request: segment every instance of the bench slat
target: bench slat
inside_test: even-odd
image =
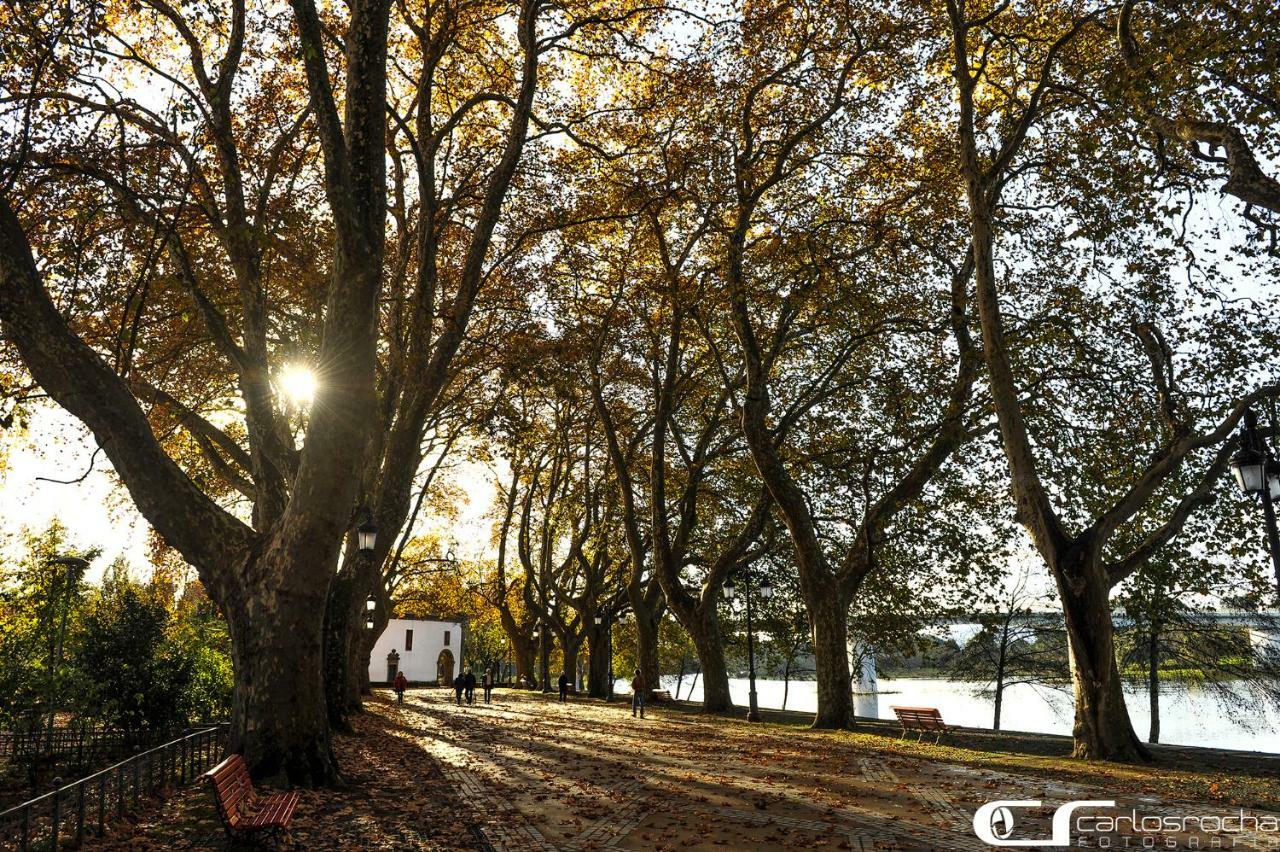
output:
[[[285,792],[260,798],[254,791],[247,767],[241,755],[232,755],[203,775],[213,793],[220,817],[230,836],[264,829],[287,828],[299,800],[298,792]]]
[[[920,707],[909,707],[891,706],[903,730],[903,737],[909,730],[918,731],[922,735],[926,733],[936,733],[935,742],[939,740],[942,734],[951,731],[955,727],[945,723],[938,708]]]

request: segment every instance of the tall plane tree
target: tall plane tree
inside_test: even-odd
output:
[[[1110,598],[1112,589],[1179,533],[1190,514],[1210,499],[1234,448],[1227,440],[1250,404],[1277,391],[1275,384],[1257,388],[1256,353],[1247,333],[1223,347],[1224,326],[1210,318],[1197,321],[1183,306],[1195,299],[1170,285],[1160,242],[1169,236],[1141,181],[1142,159],[1107,175],[1107,208],[1142,211],[1128,220],[1093,206],[1100,177],[1084,165],[1105,153],[1122,162],[1127,138],[1077,85],[1098,55],[1096,11],[1068,4],[1026,10],[948,0],[946,17],[958,122],[956,139],[966,198],[983,347],[1018,518],[1054,577],[1065,617],[1075,690],[1074,752],[1079,757],[1124,760],[1149,756],[1130,724],[1116,662]],[[997,272],[996,249],[1001,231],[1020,237],[1010,249],[1025,278],[1043,284],[1043,291],[1015,287],[1014,275]],[[1013,302],[1025,317],[1029,300],[1038,300],[1036,320],[1009,334],[1006,302]],[[1069,234],[1091,240],[1093,260],[1081,258]],[[1056,206],[1060,215],[1024,217],[1022,211]],[[1048,188],[1054,179],[1079,191],[1058,195]],[[1021,32],[1015,45],[999,34]],[[1106,265],[1118,255],[1120,275]]]

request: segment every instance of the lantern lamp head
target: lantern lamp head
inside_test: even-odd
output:
[[[759,583],[758,591],[761,598],[765,600],[771,598],[773,592],[773,588],[770,580],[766,577]]]
[[[375,549],[377,536],[379,529],[373,519],[372,513],[366,506],[364,510],[365,520],[357,529],[357,546],[360,553],[367,557],[372,555]]]
[[[1242,439],[1242,446],[1232,457],[1230,464],[1238,485],[1245,494],[1250,495],[1261,493],[1264,487],[1267,462],[1266,456],[1261,452],[1253,447],[1245,446]]]

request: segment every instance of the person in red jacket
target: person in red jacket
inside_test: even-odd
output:
[[[393,687],[397,695],[397,703],[403,704],[404,692],[408,685],[408,681],[402,671],[398,671],[393,683]]]

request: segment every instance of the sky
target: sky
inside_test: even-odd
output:
[[[118,556],[124,555],[136,580],[149,579],[148,542],[149,526],[134,507],[103,453],[99,453],[89,469],[95,443],[90,432],[72,416],[52,404],[36,408],[24,435],[11,431],[0,436],[8,451],[5,467],[0,475],[0,555],[7,560],[18,555],[23,527],[38,531],[57,518],[67,527],[71,544],[78,548],[100,548],[103,555],[92,563],[86,579],[98,583],[105,569]],[[481,559],[489,549],[490,528],[485,516],[490,508],[494,492],[486,467],[470,462],[459,462],[449,476],[466,494],[465,502],[458,507],[458,519],[443,531],[437,518],[424,518],[414,527],[417,532],[439,531],[445,540],[453,537],[457,554],[463,560]],[[67,484],[43,480],[81,480]]]

